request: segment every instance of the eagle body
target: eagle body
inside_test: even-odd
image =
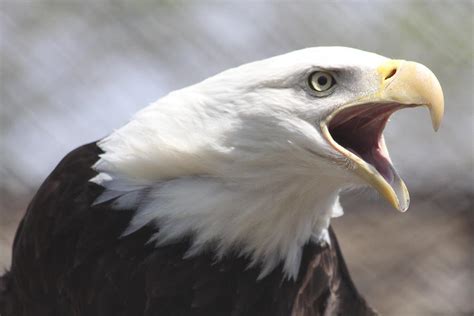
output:
[[[120,237],[133,215],[133,209],[111,213],[107,204],[90,206],[104,189],[89,181],[96,173],[91,167],[99,158],[100,149],[93,143],[78,148],[66,156],[42,185],[29,207],[16,236],[11,270],[3,277],[0,310],[2,316],[43,315],[247,315],[368,315],[374,314],[354,287],[342,257],[334,233],[330,233],[330,244],[310,242],[304,246],[300,275],[296,280],[282,280],[282,268],[278,267],[264,279],[258,280],[259,271],[258,267],[248,268],[249,260],[231,254],[216,262],[211,252],[183,260],[183,256],[189,247],[189,241],[184,240],[178,243],[157,248],[147,243],[155,229],[146,226],[128,236]]]
[[[391,59],[372,53],[341,47],[315,47],[232,68],[191,86],[172,92],[138,112],[128,123],[97,142],[79,148],[67,155],[42,185],[28,208],[15,236],[11,269],[0,280],[0,312],[2,316],[47,315],[375,315],[353,285],[330,224],[331,218],[343,215],[338,195],[343,191],[370,186],[377,190],[395,209],[405,212],[409,204],[408,190],[392,164],[382,132],[391,114],[399,109],[425,105],[430,110],[433,127],[438,128],[443,114],[444,102],[439,82],[429,69],[418,63]]]

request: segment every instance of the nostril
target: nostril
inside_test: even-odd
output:
[[[397,70],[396,68],[393,68],[387,75],[384,79],[385,80],[387,80],[394,76],[396,74]]]

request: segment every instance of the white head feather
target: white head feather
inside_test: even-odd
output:
[[[339,106],[373,92],[377,78],[374,69],[386,59],[379,55],[342,47],[322,47],[302,50],[230,69],[200,83],[171,93],[137,113],[132,120],[99,143],[104,153],[94,167],[100,174],[92,180],[107,189],[96,203],[117,198],[114,204],[117,209],[138,208],[125,236],[150,223],[155,223],[157,231],[153,238],[157,246],[178,241],[186,236],[192,236],[193,243],[186,256],[195,255],[212,246],[218,258],[233,248],[251,259],[251,265],[261,265],[261,277],[267,275],[282,261],[287,278],[297,278],[303,245],[311,239],[319,240],[325,236],[331,216],[343,214],[339,202],[339,191],[361,185],[363,181],[347,170],[352,164],[328,144],[321,135],[318,123]],[[307,89],[307,75],[318,69],[329,69],[340,73],[338,92],[325,97],[316,97]]]

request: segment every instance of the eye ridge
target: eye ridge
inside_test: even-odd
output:
[[[336,83],[334,78],[330,73],[323,71],[316,71],[312,73],[311,73],[308,78],[308,83],[310,87],[314,92],[319,93],[325,93],[332,88],[335,84]]]

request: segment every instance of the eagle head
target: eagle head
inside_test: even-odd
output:
[[[438,128],[444,112],[443,95],[439,82],[429,69],[419,63],[391,59],[375,54],[345,47],[319,47],[305,49],[230,69],[194,85],[171,93],[137,113],[129,123],[98,143],[104,152],[94,167],[98,174],[92,181],[106,188],[96,203],[111,201],[114,209],[134,209],[134,216],[123,236],[133,233],[146,225],[153,225],[157,230],[152,239],[158,247],[190,236],[192,243],[184,257],[191,257],[207,249],[213,249],[218,259],[233,250],[251,259],[249,265],[260,265],[262,278],[282,262],[286,277],[297,278],[302,246],[310,240],[324,240],[330,218],[342,214],[338,195],[344,190],[367,186],[373,187],[398,210],[405,211],[409,204],[408,190],[393,166],[382,133],[391,114],[400,109],[421,106],[428,106],[434,129]]]

